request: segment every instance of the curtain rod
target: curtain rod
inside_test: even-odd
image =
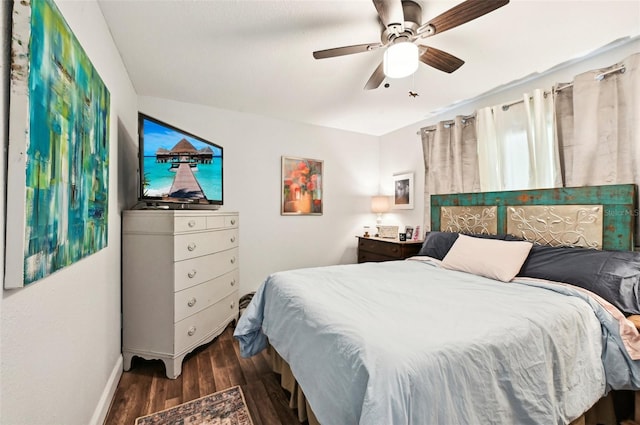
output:
[[[624,73],[626,70],[625,65],[622,65],[618,67],[601,73],[595,76],[595,80],[599,81],[603,79],[607,75],[617,72]]]
[[[416,132],[417,135],[420,135],[422,131],[426,132],[435,131],[435,129],[436,125],[432,125],[424,128]],[[455,125],[455,120],[453,119],[451,120],[445,120],[441,122],[444,124],[445,128],[449,128],[450,126]],[[469,115],[463,116],[462,117],[462,124],[466,123],[466,120],[477,117],[475,112]]]
[[[510,107],[524,102],[524,101],[525,100],[521,99],[520,100],[514,101],[510,103],[502,105],[501,109],[506,112]],[[573,83],[568,83],[568,84],[564,86],[560,89],[556,89],[556,90],[560,90],[565,89],[573,85]],[[547,94],[548,95],[552,92],[544,91],[543,94],[546,99]],[[529,96],[530,99],[533,96]]]
[[[594,78],[594,80],[599,81],[603,80],[607,75],[617,72],[623,73],[626,71],[625,65],[620,66],[598,74]],[[512,106],[524,102],[524,100],[518,100],[511,103],[502,106],[503,111],[508,110]],[[571,82],[555,88],[555,91],[561,91],[574,85],[575,83]],[[421,131],[429,132],[431,131],[435,131],[435,125],[421,129],[415,133],[420,136]],[[447,127],[455,124],[455,120],[448,120],[443,122]],[[463,124],[465,120],[477,116],[474,112],[473,114],[467,116],[463,116]],[[545,97],[552,92],[545,91],[544,95]]]
[[[605,76],[616,72],[624,73],[626,69],[624,65],[615,68],[598,74],[594,77],[594,80],[599,81],[604,80]],[[518,100],[511,103],[502,106],[502,110],[504,111],[508,110],[511,106],[524,102],[524,100]],[[555,91],[561,91],[574,85],[573,82],[571,82],[555,88]],[[545,97],[552,92],[545,91],[544,95]]]

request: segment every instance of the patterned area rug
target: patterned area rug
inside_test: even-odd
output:
[[[135,425],[253,425],[243,394],[239,385],[177,406],[172,408],[136,419]]]

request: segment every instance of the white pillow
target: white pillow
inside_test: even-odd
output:
[[[472,237],[460,234],[456,241],[442,261],[442,267],[452,270],[462,271],[506,282],[511,281],[520,270],[532,247],[532,243],[524,241],[507,241]]]

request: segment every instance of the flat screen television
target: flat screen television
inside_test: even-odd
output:
[[[192,205],[215,209],[223,205],[223,147],[219,145],[139,112],[139,190],[139,201],[148,205],[160,205],[172,208],[183,208]]]

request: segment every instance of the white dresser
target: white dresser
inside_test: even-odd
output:
[[[238,262],[239,218],[237,213],[202,210],[130,210],[123,213],[122,265],[123,279],[123,347],[124,369],[129,371],[133,356],[149,359],[161,359],[165,364],[167,377],[174,379],[180,376],[183,358],[195,348],[212,340],[222,332],[228,324],[238,318],[238,289],[239,283]]]

